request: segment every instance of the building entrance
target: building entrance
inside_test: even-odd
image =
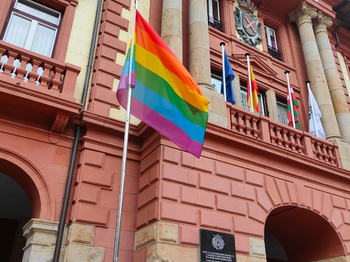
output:
[[[284,261],[295,262],[302,262],[317,261],[323,259],[345,256],[345,252],[340,239],[337,233],[330,223],[325,219],[321,215],[307,209],[293,206],[287,206],[274,209],[267,219],[265,227],[265,243],[267,262],[280,262]]]
[[[2,173],[6,170],[2,170],[1,159],[0,161],[0,257],[0,261],[17,262],[21,262],[23,255],[23,247],[25,246],[26,240],[23,236],[22,227],[32,218],[32,211],[29,199],[27,195],[23,189],[16,181],[6,174]]]

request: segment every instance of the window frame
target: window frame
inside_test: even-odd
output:
[[[265,29],[265,35],[267,43],[267,46],[276,50],[280,50],[278,48],[278,44],[276,30],[266,25],[264,25]],[[275,39],[275,43],[276,47],[273,47],[271,43],[271,38],[269,33],[272,32]]]
[[[213,24],[214,20],[221,21],[220,8],[220,0],[209,0],[207,1],[208,5],[208,12],[209,20],[211,19],[213,20],[209,22],[212,22]],[[215,18],[214,13],[213,2],[217,3],[216,4],[217,14],[216,13],[217,18]]]
[[[279,123],[286,125],[288,125],[287,108],[287,101],[285,100],[283,100],[279,98],[277,98],[276,101],[277,111],[278,115],[278,119]],[[284,123],[280,116],[279,106],[285,108],[285,119],[286,123]]]
[[[35,35],[39,27],[42,26],[50,29],[54,32],[52,44],[51,43],[49,54],[47,57],[53,57],[53,56],[57,42],[61,24],[62,22],[62,12],[50,7],[36,1],[30,0],[17,0],[11,5],[7,18],[0,36],[2,41],[7,42],[6,39],[12,20],[15,15],[24,19],[30,20],[31,24],[25,42],[24,46],[18,46],[21,48],[35,52],[31,50],[32,47],[35,40]],[[47,14],[53,13],[57,15],[57,24],[50,22],[19,9],[15,7],[19,2],[25,5],[33,8]]]
[[[258,114],[258,115],[267,116],[267,112],[268,112],[267,108],[264,106],[267,106],[267,104],[265,100],[265,92],[262,92],[259,88],[258,98],[261,111],[261,114],[259,114],[260,113],[254,111],[254,113]],[[240,97],[243,110],[244,109],[250,111],[249,107],[244,104],[247,104],[247,88],[242,84],[241,83],[240,90],[241,97]],[[246,100],[242,95],[243,93],[246,97]],[[246,102],[244,102],[245,100]]]

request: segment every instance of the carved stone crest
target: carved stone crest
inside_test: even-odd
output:
[[[261,24],[256,16],[245,11],[240,7],[239,6],[235,9],[234,13],[236,26],[236,29],[238,33],[243,41],[244,42],[256,47],[256,45],[260,44],[262,40],[262,33]]]
[[[217,250],[222,250],[224,248],[225,244],[224,240],[221,238],[223,237],[218,234],[217,234],[215,235],[214,235],[212,239],[212,243],[213,247]]]

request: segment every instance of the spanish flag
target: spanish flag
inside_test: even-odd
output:
[[[251,86],[253,97],[252,95],[253,105],[254,112],[262,113],[261,112],[258,97],[258,89],[254,75],[253,70],[251,65],[250,68],[251,82]],[[251,107],[250,90],[249,82],[249,78],[248,76],[247,87],[247,104],[249,108]]]

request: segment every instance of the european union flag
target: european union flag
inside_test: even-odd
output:
[[[226,83],[226,101],[231,102],[229,103],[235,104],[234,93],[233,94],[232,82],[235,77],[231,66],[225,50],[224,51],[224,64],[225,72],[222,72],[222,77],[221,81],[222,81],[221,89],[221,93],[224,94],[223,85],[223,77],[225,77]]]

